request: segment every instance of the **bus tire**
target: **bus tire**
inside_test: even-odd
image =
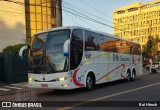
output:
[[[136,72],[134,68],[132,71],[132,75],[131,79],[133,82],[136,78]]]
[[[156,69],[151,69],[151,73],[156,74],[157,73]]]
[[[127,71],[126,80],[127,82],[131,81],[131,74],[130,70]]]
[[[92,75],[90,74],[88,74],[86,78],[86,88],[87,90],[91,90],[93,88],[94,84],[94,80]]]

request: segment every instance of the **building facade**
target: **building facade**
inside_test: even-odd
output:
[[[7,1],[3,0],[5,1],[0,1],[0,7],[1,5],[0,14],[0,52],[2,52],[4,48],[10,45],[13,45],[21,43],[30,43],[32,40],[32,36],[37,32],[55,27],[60,26],[62,26],[62,15],[61,4],[61,0],[17,0]]]
[[[146,44],[148,40],[148,36],[152,36],[154,37],[158,36],[160,39],[160,0],[155,0],[151,2],[141,3],[139,2],[114,10],[113,14],[114,28],[114,34],[121,37],[140,43],[142,47]],[[160,45],[158,49],[160,52]]]
[[[24,5],[19,4],[17,3],[4,1],[0,1],[0,8],[1,6],[0,13],[0,52],[2,52],[2,51],[6,46],[13,45],[20,43],[25,43],[26,38],[25,19],[25,9]],[[18,0],[14,2],[23,2],[24,4],[24,0],[20,0],[18,1]]]

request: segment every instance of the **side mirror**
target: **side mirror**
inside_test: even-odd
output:
[[[69,56],[69,51],[70,39],[66,40],[64,44],[63,49],[64,56]]]
[[[19,54],[20,57],[22,61],[23,58],[23,54],[24,50],[29,49],[29,46],[27,45],[25,46],[24,46],[20,49]]]

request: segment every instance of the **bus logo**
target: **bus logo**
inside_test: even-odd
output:
[[[2,107],[11,107],[11,102],[2,102]]]

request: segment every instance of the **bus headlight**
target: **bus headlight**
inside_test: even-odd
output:
[[[65,77],[61,77],[56,79],[56,81],[62,81],[67,80],[67,79],[66,75]]]
[[[28,77],[28,81],[33,81],[33,78],[32,77]]]
[[[67,84],[63,84],[62,87],[67,87],[69,85]]]

